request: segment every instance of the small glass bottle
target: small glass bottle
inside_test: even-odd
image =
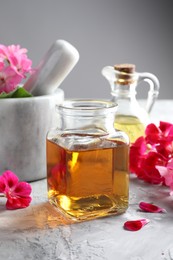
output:
[[[157,78],[153,74],[149,73],[137,73],[135,70],[135,65],[131,64],[120,64],[113,67],[109,66],[104,67],[102,71],[103,76],[109,81],[111,88],[112,101],[116,102],[118,104],[118,108],[115,119],[115,128],[119,129],[126,132],[130,138],[130,142],[133,143],[139,136],[143,136],[145,129],[146,125],[150,122],[149,114],[158,95],[159,91],[159,82]],[[146,107],[146,109],[141,106],[138,102],[136,98],[136,89],[141,81],[145,81],[149,83],[150,89],[148,93],[148,97]]]
[[[117,107],[114,102],[101,100],[66,100],[63,104],[58,106],[58,110],[59,120],[57,129],[50,130],[47,136],[47,170],[48,196],[49,202],[57,207],[62,213],[76,221],[86,220],[109,215],[123,213],[128,207],[129,172],[128,168],[129,152],[129,137],[124,133],[114,129],[114,119]]]

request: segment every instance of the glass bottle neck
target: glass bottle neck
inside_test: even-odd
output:
[[[107,101],[82,100],[81,100],[77,100],[73,101],[67,101],[62,105],[58,106],[59,118],[59,125],[61,130],[69,132],[84,134],[99,134],[99,135],[107,133],[114,131],[114,122],[115,114],[117,109],[117,105],[113,102]]]
[[[124,85],[112,83],[111,90],[111,95],[115,97],[116,98],[120,98],[124,99],[129,98],[134,99],[132,98],[137,99],[135,98],[136,94],[136,84],[137,83]]]
[[[102,134],[109,133],[113,131],[114,131],[114,125],[113,127],[115,115],[113,114],[105,117],[92,117],[92,118],[69,116],[61,116],[61,129],[66,131],[70,131],[74,133],[74,132],[79,133],[79,132],[85,134],[85,133],[90,134]]]

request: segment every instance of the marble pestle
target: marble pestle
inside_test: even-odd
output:
[[[56,40],[58,41],[54,42],[39,64],[36,68],[34,72],[26,82],[23,87],[29,92],[33,94],[33,96],[37,96],[53,94],[56,90],[73,68],[75,66],[79,59],[79,54],[75,47],[73,46],[68,42],[64,40]]]

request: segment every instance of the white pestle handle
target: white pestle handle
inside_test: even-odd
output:
[[[38,66],[37,67],[34,72],[26,82],[24,85],[24,88],[35,96],[46,95],[51,94],[56,91],[57,87],[60,85],[76,64],[78,62],[79,58],[79,54],[75,47],[71,45],[71,44],[64,40],[57,40],[51,47],[45,55]]]

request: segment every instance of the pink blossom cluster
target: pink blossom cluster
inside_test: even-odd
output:
[[[141,136],[131,145],[130,152],[130,171],[135,174],[141,179],[147,182],[154,184],[161,184],[169,186],[171,190],[171,195],[173,195],[173,124],[166,122],[160,122],[159,128],[154,123],[147,125],[145,132],[145,137]]]
[[[30,184],[26,182],[20,182],[18,177],[12,172],[8,170],[7,169],[0,177],[0,193],[4,195],[1,196],[6,197],[7,201],[6,204],[6,208],[11,210],[15,209],[24,208],[28,207],[31,201],[32,200],[30,195],[32,190]]]
[[[23,48],[20,48],[20,45],[13,45],[7,46],[0,44],[0,93],[9,93],[15,90],[17,87],[27,75],[27,73],[31,72],[32,61],[27,57],[27,49]]]

